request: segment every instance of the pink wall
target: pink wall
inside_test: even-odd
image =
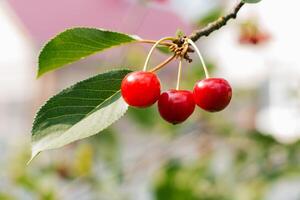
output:
[[[152,38],[156,39],[168,35],[173,35],[178,28],[189,31],[189,26],[185,24],[173,13],[151,8],[144,7],[136,4],[131,4],[122,0],[53,0],[49,1],[31,0],[22,1],[18,0],[8,0],[9,4],[10,4],[33,37],[39,43],[43,42],[64,29],[74,26],[89,26],[115,30],[138,35],[145,38]]]

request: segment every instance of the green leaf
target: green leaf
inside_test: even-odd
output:
[[[127,35],[122,33],[114,32],[92,28],[73,28],[65,31],[61,33],[56,36],[45,45],[41,52],[39,56],[38,77],[39,77],[45,73],[63,66],[74,62],[91,55],[109,48],[136,41],[138,40],[138,36],[133,36]]]
[[[176,35],[175,33],[176,37],[178,37],[179,38],[185,36],[185,34],[183,30],[179,29],[176,30]]]
[[[245,3],[257,3],[261,1],[262,0],[241,0]]]
[[[97,75],[76,84],[64,90],[50,99],[46,103],[38,112],[34,121],[32,131],[32,159],[40,152],[44,150],[58,148],[72,142],[98,133],[119,119],[127,110],[128,106],[120,96],[120,87],[123,77],[131,71],[129,70],[116,70],[113,71]]]

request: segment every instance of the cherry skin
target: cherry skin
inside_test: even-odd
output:
[[[232,95],[232,89],[230,85],[225,79],[219,78],[206,78],[208,79],[201,80],[196,83],[193,92],[195,103],[201,108],[207,111],[211,112],[215,112],[223,110],[230,102]]]
[[[184,121],[192,114],[195,108],[195,103],[194,101],[192,92],[185,90],[177,90],[171,89],[161,94],[158,101],[158,109],[160,114],[162,118],[171,123],[174,124],[182,123]]]
[[[133,72],[126,75],[122,81],[121,86],[121,92],[122,96],[128,105],[141,108],[148,107],[154,104],[158,99],[160,95],[160,88],[161,88],[159,79],[156,74],[155,74],[151,72],[137,71],[138,72]]]

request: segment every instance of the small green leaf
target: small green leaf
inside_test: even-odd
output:
[[[185,34],[183,30],[179,29],[176,30],[176,35],[175,33],[176,37],[178,37],[179,38],[185,36]]]
[[[241,0],[245,3],[257,3],[261,1],[262,0]]]
[[[106,128],[120,118],[127,110],[128,106],[120,96],[120,87],[123,77],[131,71],[129,70],[117,70],[98,75],[78,83],[64,90],[50,99],[46,103],[38,112],[34,121],[32,132],[32,159],[40,152],[44,150],[58,148],[72,142],[98,133],[102,130]]]
[[[132,42],[138,40],[138,36],[133,36],[127,35],[122,33],[114,32],[92,28],[73,28],[65,31],[59,34],[49,41],[42,50],[39,56],[38,77],[49,71],[59,68],[65,65],[70,64],[88,56],[104,50],[113,47]]]

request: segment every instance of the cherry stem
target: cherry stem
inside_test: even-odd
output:
[[[148,71],[150,72],[155,72],[159,70],[172,61],[176,56],[175,53],[174,55],[170,57],[152,69]]]
[[[195,43],[190,39],[188,39],[188,43],[192,45],[199,57],[203,67],[205,74],[206,78],[209,78],[209,74],[207,68],[207,67],[203,58],[202,53],[201,55],[200,51]]]
[[[170,37],[165,37],[155,42],[155,44],[154,44],[149,52],[144,65],[143,70],[144,71],[148,70],[147,69],[147,66],[149,62],[151,56],[153,52],[158,45],[160,45],[161,42],[168,40],[174,40],[174,38]]]
[[[154,44],[158,41],[154,40],[139,40],[137,42],[150,44]],[[173,43],[165,42],[161,42],[160,45],[169,46],[173,45],[171,44]]]
[[[182,57],[179,61],[178,74],[177,81],[176,90],[179,90],[180,86],[180,82],[182,69]]]

